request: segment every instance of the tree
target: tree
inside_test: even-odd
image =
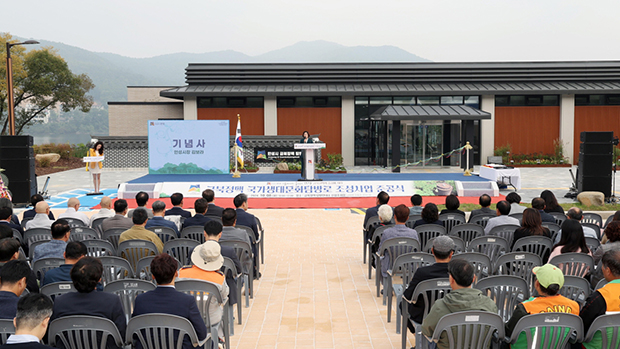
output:
[[[64,112],[78,109],[84,112],[88,112],[93,104],[93,97],[86,94],[95,87],[92,81],[85,73],[77,75],[71,72],[66,62],[51,48],[43,48],[27,52],[22,46],[12,46],[11,51],[14,87],[15,111],[15,124],[16,134],[20,134],[25,127],[35,123],[34,118],[53,108],[58,108]],[[4,63],[0,71],[0,78],[2,82],[0,86],[0,97],[2,101],[0,105],[0,122],[3,135],[8,133],[7,89],[6,82],[6,68]],[[14,41],[9,34],[0,34],[0,48],[4,61],[6,61],[6,42]]]

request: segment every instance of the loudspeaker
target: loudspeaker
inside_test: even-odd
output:
[[[33,137],[28,135],[23,136],[0,136],[0,147],[32,147],[34,143],[33,142]]]
[[[585,132],[585,131],[580,133],[580,140],[581,142],[592,143],[611,143],[613,139],[613,132]]]
[[[579,163],[578,163],[580,175],[587,176],[606,176],[611,174],[611,170],[613,163],[613,158],[611,154],[600,155],[586,154],[580,153],[579,156]]]
[[[0,136],[0,166],[5,170],[4,174],[9,178],[9,189],[12,193],[13,203],[20,204],[29,202],[31,196],[37,193],[37,184],[35,170],[34,153],[32,148],[33,140],[33,136]]]
[[[613,156],[613,143],[580,143],[580,153],[588,155],[608,155]]]
[[[580,174],[578,179],[577,188],[579,192],[586,191],[595,191],[604,193],[605,197],[611,197],[611,191],[612,181],[611,174],[606,176],[584,176]]]

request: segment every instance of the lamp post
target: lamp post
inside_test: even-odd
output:
[[[13,91],[12,63],[10,54],[10,50],[12,46],[32,44],[39,44],[39,42],[34,40],[27,40],[27,41],[16,43],[6,43],[7,59],[6,57],[7,81],[8,116],[9,130],[9,135],[15,135],[15,123]]]

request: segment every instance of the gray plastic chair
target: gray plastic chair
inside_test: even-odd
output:
[[[467,248],[467,252],[476,252],[484,254],[488,256],[493,261],[497,259],[501,255],[506,253],[510,248],[508,242],[504,238],[493,236],[483,236],[474,239],[470,242]]]
[[[597,225],[599,228],[603,226],[603,220],[600,214],[589,212],[591,213],[583,213],[581,223],[588,223]]]
[[[149,282],[153,280],[152,274],[150,270],[150,265],[155,256],[148,256],[139,260],[135,271],[136,277],[142,280],[149,281]],[[181,267],[177,268],[178,269]]]
[[[553,242],[550,238],[543,236],[528,236],[518,239],[514,244],[512,248],[512,252],[526,252],[533,253],[541,257],[543,261],[549,256],[553,247]]]
[[[415,229],[418,233],[420,247],[425,247],[429,239],[442,235],[446,235],[446,228],[437,224],[425,224],[423,225],[418,225]]]
[[[141,344],[143,349],[160,349],[164,348],[171,349],[183,349],[183,336],[188,336],[193,346],[199,346],[199,340],[192,324],[188,319],[178,316],[161,313],[152,313],[137,316],[130,319],[127,326],[125,342],[135,347],[136,341]]]
[[[136,269],[138,260],[147,256],[153,255],[157,255],[159,253],[157,247],[153,242],[145,240],[127,240],[120,243],[117,249],[117,256],[127,259],[131,265],[134,271]]]
[[[177,279],[175,283],[175,287],[177,291],[190,295],[196,299],[196,303],[205,323],[205,324],[210,331],[214,343],[213,347],[217,349],[218,337],[218,323],[213,323],[209,317],[209,307],[214,296],[218,304],[224,308],[222,315],[222,323],[226,346],[229,349],[230,340],[229,336],[230,312],[226,311],[228,299],[223,299],[216,285],[210,282],[202,280],[182,279]]]
[[[499,315],[505,323],[511,318],[514,310],[517,305],[525,300],[529,299],[529,284],[523,279],[517,276],[503,275],[498,276],[490,276],[477,282],[474,287],[493,300],[497,306]]]
[[[239,259],[243,269],[242,271],[237,271],[243,273],[244,277],[244,281],[246,304],[246,308],[249,307],[249,299],[252,298],[253,300],[253,290],[254,292],[253,283],[254,274],[253,267],[253,259],[247,257],[252,255],[251,246],[244,241],[236,241],[220,241],[220,246],[228,246],[233,248]]]
[[[594,253],[599,247],[601,245],[600,240],[597,239],[592,237],[585,237],[586,243],[586,244],[590,250],[590,252],[594,254]]]
[[[32,264],[32,269],[37,279],[42,282],[46,272],[52,269],[54,269],[66,263],[63,258],[43,258],[36,261]]]
[[[491,260],[488,255],[476,252],[465,252],[453,256],[453,259],[456,258],[464,259],[471,263],[474,266],[476,279],[474,283],[478,282],[483,279],[491,275],[493,271],[493,264]]]
[[[612,221],[613,221],[613,219],[614,215],[610,215],[606,220],[604,224],[603,228],[606,228],[608,224]]]
[[[434,343],[440,340],[441,335],[445,332],[447,336],[448,345],[452,348],[489,348],[495,335],[500,338],[505,338],[504,323],[501,317],[496,314],[483,311],[466,311],[449,314],[444,316],[439,320],[436,326],[431,339]]]
[[[424,338],[421,331],[421,324],[418,324],[410,320],[408,310],[408,304],[415,304],[421,295],[424,302],[424,308],[423,317],[426,317],[437,299],[443,298],[447,293],[451,292],[450,282],[448,278],[439,278],[422,281],[416,287],[412,295],[412,300],[408,300],[403,295],[402,316],[402,323],[401,332],[402,348],[406,349],[408,328],[407,327],[408,322],[411,321],[415,328],[415,333],[416,349],[425,349],[427,341]]]
[[[555,223],[559,226],[561,226],[563,222],[567,219],[566,215],[561,213],[555,212],[550,212],[552,213],[548,213],[555,219]]]
[[[393,264],[392,269],[388,270],[388,274],[387,283],[384,288],[384,294],[387,290],[387,322],[391,321],[392,298],[394,294],[396,301],[396,332],[400,334],[400,317],[401,313],[400,306],[403,294],[418,268],[428,266],[435,263],[435,259],[433,255],[421,252],[414,252],[399,255],[395,260]],[[402,282],[401,284],[393,284],[393,278],[400,275]]]
[[[127,229],[118,228],[120,229],[109,229],[103,232],[102,237],[103,241],[104,240],[110,241],[116,250],[118,248],[120,236]]]
[[[363,230],[363,262],[366,263],[366,253],[368,248],[369,230],[371,226],[376,226],[380,224],[382,224],[381,223],[378,216],[373,216],[367,221],[366,225]]]
[[[259,218],[255,216],[255,218],[259,232],[260,236],[260,250],[261,264],[264,264],[264,231],[263,227]]]
[[[596,285],[594,289],[595,290],[597,290],[601,288],[607,284],[608,283],[606,279],[604,279],[604,278],[600,280]]]
[[[518,219],[520,225],[522,223],[523,215],[523,213],[514,213],[509,215],[509,216],[517,219]]]
[[[23,230],[26,230],[26,223],[34,218],[34,216],[30,216],[32,217],[26,217],[22,219],[20,224]]]
[[[488,222],[488,220],[498,216],[495,214],[481,214],[470,217],[468,224],[469,223],[471,223],[479,225],[485,228]]]
[[[492,228],[487,235],[488,236],[498,236],[503,238],[507,241],[509,245],[512,245],[515,230],[519,229],[520,227],[521,226],[510,224],[505,224],[503,225],[499,225]]]
[[[602,348],[608,349],[620,347],[620,338],[619,334],[620,326],[620,313],[615,313],[613,314],[601,315],[594,320],[584,338],[583,343],[589,343],[597,332],[601,333],[602,344]]]
[[[561,349],[565,348],[569,341],[573,342],[581,342],[583,337],[583,326],[581,318],[576,315],[565,313],[541,313],[522,317],[517,323],[510,338],[510,344],[514,344],[523,331],[527,340],[527,348]],[[538,344],[534,348],[534,343]]]
[[[75,315],[73,316],[68,316],[56,319],[49,324],[49,344],[54,347],[58,343],[62,343],[65,349],[89,349],[94,348],[105,349],[110,339],[118,348],[123,347],[124,341],[118,329],[113,321],[102,317]]]
[[[368,279],[372,278],[373,261],[376,266],[377,263],[375,259],[377,253],[373,253],[372,249],[375,242],[378,244],[380,243],[382,237],[383,231],[394,226],[379,226],[375,229],[371,238],[367,241],[368,253]]]
[[[68,281],[69,282],[58,282],[52,283],[45,285],[40,288],[40,293],[49,296],[52,300],[56,297],[66,293],[73,292],[77,292],[72,282]]]
[[[205,242],[204,231],[204,227],[202,226],[190,226],[182,229],[181,233],[180,231],[181,238],[190,239],[197,241],[201,244]]]
[[[134,278],[134,273],[133,269],[129,263],[126,259],[114,256],[102,256],[98,259],[102,262],[103,268],[102,282],[104,286],[108,283],[118,280],[130,278]]]
[[[591,287],[589,281],[581,277],[566,275],[568,276],[564,276],[564,284],[559,293],[565,297],[575,301],[581,305],[583,305],[591,293]]]
[[[236,225],[235,227],[242,230],[245,230],[251,242],[251,246],[255,246],[256,248],[256,255],[253,256],[254,260],[254,263],[256,267],[256,272],[260,274],[260,237],[260,235],[258,240],[256,240],[256,237],[253,230],[249,227],[241,225]]]
[[[106,240],[98,240],[94,239],[92,240],[87,240],[81,241],[86,247],[88,252],[88,256],[94,257],[98,258],[104,256],[116,256],[116,251],[112,243]]]
[[[452,236],[449,238],[452,238],[456,247],[454,252],[455,254],[462,253],[466,250],[466,244],[463,240],[456,236]],[[423,249],[423,251],[427,253],[431,253],[431,252],[435,238],[432,238],[427,241],[426,245]]]
[[[40,241],[48,241],[52,239],[51,233],[51,229],[39,228],[29,229],[24,231],[23,240],[26,244],[30,248],[33,242]]]
[[[37,246],[40,245],[44,244],[50,241],[51,241],[51,239],[49,240],[40,240],[32,242],[29,246],[28,257],[29,260],[32,261],[34,256],[34,251]]]
[[[0,345],[6,344],[5,343],[9,336],[15,333],[15,328],[13,323],[13,319],[0,319]]]
[[[156,289],[156,285],[152,282],[135,279],[124,279],[122,280],[118,280],[107,283],[104,288],[104,292],[115,294],[120,298],[127,321],[131,318],[135,302],[137,295]]]
[[[594,261],[593,257],[587,254],[581,253],[563,253],[551,259],[549,263],[554,265],[561,269],[565,276],[569,275],[583,277],[588,273],[594,271]]]
[[[419,242],[413,238],[401,237],[393,238],[383,241],[381,248],[375,255],[377,269],[375,275],[376,296],[379,297],[380,293],[381,284],[387,284],[387,277],[384,278],[381,271],[382,269],[382,263],[387,262],[384,260],[382,261],[380,257],[385,256],[389,257],[389,264],[387,270],[392,269],[393,263],[397,257],[403,254],[421,251]],[[387,292],[384,292],[383,299],[383,304],[385,305],[387,298]]]
[[[21,245],[23,241],[23,237],[19,231],[13,228],[12,227],[13,237],[14,238],[20,242]]]
[[[478,237],[484,236],[484,228],[478,224],[470,223],[461,224],[456,226],[449,232],[448,236],[455,236],[461,238],[465,242],[467,247],[472,240]]]
[[[99,234],[95,229],[83,226],[79,227],[77,227],[71,228],[71,231],[69,240],[72,241],[80,241],[94,239],[100,239],[100,235]]]
[[[156,234],[164,244],[166,242],[177,238],[177,234],[176,233],[172,228],[168,227],[160,226],[156,226],[158,227],[152,227],[146,228]]]
[[[583,222],[580,224],[584,227],[588,227],[592,229],[596,232],[598,239],[602,239],[602,234],[600,226],[596,224],[590,223],[583,223]]]
[[[72,229],[78,227],[86,227],[86,224],[82,221],[78,219],[70,218],[62,218],[67,221],[69,225]]]
[[[195,240],[181,238],[179,239],[174,239],[167,241],[164,245],[164,252],[174,257],[184,265],[190,264],[189,262],[190,252],[200,243]]]
[[[110,218],[111,217],[101,217],[91,221],[91,228],[92,228],[99,232],[101,231],[101,229],[100,227],[102,223],[105,219]]]
[[[548,229],[549,229],[552,241],[554,241],[556,237],[556,236],[561,228],[559,224],[547,222],[542,222],[542,226],[547,228]]]
[[[232,274],[236,284],[236,289],[229,291],[232,292],[236,292],[238,302],[241,302],[242,296],[241,297],[242,282],[240,276],[241,275],[237,270],[233,260],[227,257],[223,257],[224,261],[222,268],[223,273],[226,275],[230,272]],[[233,303],[227,302],[228,307],[230,322],[230,336],[234,335],[234,322]],[[242,306],[237,302],[238,324],[242,324]]]
[[[494,265],[494,275],[510,275],[522,278],[527,282],[530,287],[530,294],[534,294],[534,275],[532,271],[532,268],[542,265],[542,258],[536,254],[525,252],[512,252],[501,256],[497,259]]]
[[[448,234],[455,226],[466,223],[465,216],[461,214],[456,213],[444,213],[439,215],[439,220],[443,221],[444,222],[444,226],[446,230]]]

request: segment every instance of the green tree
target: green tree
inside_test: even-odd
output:
[[[92,81],[86,74],[75,75],[71,72],[66,62],[51,48],[45,48],[27,51],[21,46],[12,46],[11,51],[14,87],[15,111],[15,124],[16,134],[20,134],[25,127],[35,123],[34,119],[53,107],[65,112],[77,109],[88,113],[93,103],[93,97],[86,94],[95,87]],[[1,134],[8,134],[7,88],[6,83],[6,68],[4,64],[0,71],[0,78],[2,82],[0,86],[0,123],[2,127]],[[0,54],[6,62],[6,42],[16,41],[8,34],[0,34]]]

